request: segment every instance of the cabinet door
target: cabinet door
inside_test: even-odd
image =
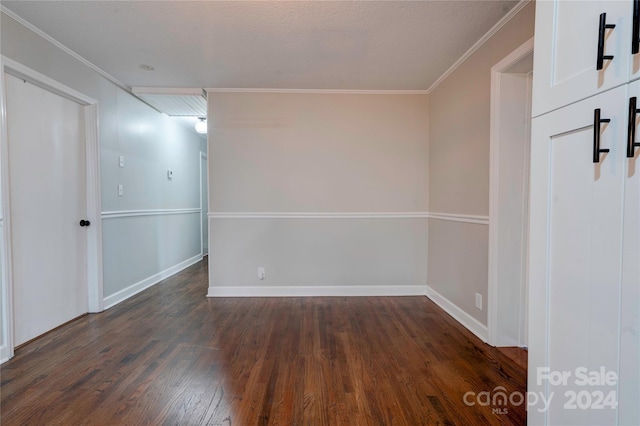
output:
[[[622,283],[620,341],[620,375],[619,398],[619,425],[640,425],[640,405],[638,401],[640,397],[640,148],[635,148],[633,158],[624,158],[626,169],[624,177],[625,185],[623,248],[623,266]],[[634,82],[629,87],[629,98],[634,97],[640,101],[640,82]],[[640,112],[632,124],[636,129],[635,141],[640,141]]]
[[[631,43],[629,50],[631,54],[629,77],[629,81],[640,79],[640,3],[635,0],[631,0],[632,5],[632,32],[630,37]],[[635,37],[637,37],[637,41],[633,41]],[[638,52],[633,53],[634,49]],[[637,22],[633,22],[634,18]]]
[[[528,408],[529,424],[595,425],[616,423],[617,409],[582,409],[585,403],[597,400],[599,391],[605,396],[617,391],[617,386],[585,386],[578,383],[582,369],[599,372],[601,367],[618,375],[618,366],[624,182],[625,177],[626,84],[532,120],[530,227],[530,310],[528,391],[552,397],[550,407],[544,412],[542,402]],[[601,148],[611,152],[598,155],[600,163],[593,163],[594,126],[594,111],[597,107],[609,122],[601,124],[600,132]],[[541,368],[548,368],[551,373],[568,375],[565,383],[546,380],[541,374]],[[576,396],[583,391],[589,393],[571,402],[572,391]]]
[[[533,112],[534,117],[627,82],[629,78],[631,51],[632,2],[628,0],[622,1],[582,1],[555,0],[536,2],[536,13],[534,63]],[[613,56],[613,60],[604,60],[602,70],[596,70],[599,38],[603,39],[604,55]],[[613,24],[616,28],[606,28],[600,38],[600,17],[601,13],[606,13],[606,25]]]

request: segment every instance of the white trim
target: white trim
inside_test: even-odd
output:
[[[69,48],[21,17],[10,10],[3,5],[0,5],[0,11],[17,22],[36,34],[82,63],[108,80],[119,87],[130,93],[131,93],[131,88],[120,81]]]
[[[460,214],[450,213],[430,212],[427,216],[431,219],[464,223],[485,225],[489,224],[489,216],[473,215]]]
[[[18,62],[10,58],[3,56],[4,71],[11,75],[29,82],[39,87],[80,104],[84,106],[97,104],[97,101],[72,88],[69,87],[47,76],[29,68]]]
[[[88,229],[87,261],[88,283],[88,311],[92,313],[101,312],[103,308],[103,270],[102,239],[102,224],[100,220],[95,220],[100,216],[101,208],[101,187],[100,154],[98,123],[98,104],[84,106],[86,150],[86,178],[87,212],[92,224]]]
[[[138,210],[107,211],[101,213],[101,218],[104,219],[123,218],[127,217],[150,216],[166,215],[187,214],[201,213],[201,208],[188,208],[186,209],[160,209]]]
[[[202,186],[203,179],[206,175],[206,181],[208,182],[208,158],[207,153],[200,151],[199,156],[199,172],[200,180],[199,185],[200,189],[199,193],[200,203],[200,218],[201,252],[202,256],[208,255],[208,243],[207,246],[207,251],[205,254],[205,238],[203,226],[205,217],[204,216],[204,210],[202,200],[204,194],[203,191],[203,184]],[[203,159],[206,165],[205,170],[203,170],[202,163]],[[206,195],[207,203],[208,206],[208,192]],[[207,236],[207,244],[208,242],[208,234]],[[207,187],[208,190],[208,183]]]
[[[497,256],[498,250],[498,224],[500,219],[498,214],[500,205],[499,194],[500,173],[498,168],[499,162],[499,130],[501,125],[500,110],[500,102],[501,74],[511,66],[515,64],[533,51],[534,47],[534,38],[532,37],[491,68],[490,126],[490,167],[489,224],[488,235],[489,239],[488,252],[488,278],[487,311],[488,344],[498,345],[500,340],[498,334],[498,310],[499,306],[498,277],[499,261]],[[528,158],[525,158],[524,164],[529,165]],[[528,169],[522,172],[528,173]]]
[[[434,212],[210,212],[208,215],[209,219],[431,219],[474,224],[489,225],[489,216]]]
[[[326,297],[378,296],[423,296],[425,293],[425,285],[416,285],[408,286],[403,286],[270,286],[266,287],[246,286],[226,286],[220,287],[214,286],[210,286],[208,290],[207,297],[317,297],[321,296]]]
[[[388,219],[411,218],[428,218],[428,213],[424,212],[215,212],[207,214],[210,219]]]
[[[521,0],[481,38],[446,71],[426,90],[427,95],[431,93],[448,77],[483,45],[526,6],[530,3],[531,0]]]
[[[369,95],[424,95],[428,94],[428,90],[360,90],[338,89],[295,89],[273,88],[207,88],[203,89],[208,93],[260,93],[283,94],[346,94]]]
[[[1,122],[0,161],[0,181],[1,189],[3,225],[0,237],[0,244],[2,268],[2,274],[0,281],[2,296],[2,322],[4,342],[0,342],[0,356],[3,361],[14,356],[13,319],[13,288],[11,230],[10,191],[8,155],[8,137],[6,111],[5,84],[5,58],[0,55],[0,118]]]
[[[429,286],[426,286],[426,296],[476,336],[486,343],[488,338],[487,327],[483,324],[433,289]]]
[[[173,275],[202,260],[202,256],[199,254],[195,256],[138,282],[127,287],[109,296],[104,298],[104,310],[108,309],[121,302]]]

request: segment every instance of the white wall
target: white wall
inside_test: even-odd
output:
[[[398,218],[392,213],[427,212],[427,125],[428,105],[426,95],[371,94],[246,93],[209,93],[209,141],[210,251],[210,295],[348,294],[404,293],[425,294],[427,238],[426,218]],[[375,218],[337,217],[342,213],[375,213]],[[266,280],[259,280],[256,269],[261,266],[266,268]],[[245,216],[256,213],[267,213],[259,218]]]
[[[429,160],[429,195],[430,211],[452,215],[468,215],[489,218],[489,147],[491,67],[533,36],[535,3],[531,3],[525,7],[429,94],[430,107]],[[429,270],[428,285],[471,318],[486,327],[487,321],[486,307],[488,286],[488,220],[483,224],[429,220]],[[483,311],[475,308],[475,292],[483,296]]]
[[[103,212],[104,281],[105,297],[111,296],[127,287],[122,285],[137,283],[184,261],[200,254],[200,176],[199,171],[201,140],[195,133],[179,124],[173,119],[157,112],[122,90],[117,91],[117,138],[102,141],[101,159]],[[128,212],[132,214],[157,209],[193,209],[189,213],[141,216],[113,217],[109,212]],[[124,184],[124,196],[118,196],[117,185]],[[119,156],[124,156],[126,167],[119,167]],[[167,170],[173,170],[172,180],[167,178]],[[128,267],[111,267],[124,264]]]
[[[200,257],[200,225],[198,212],[164,215],[130,216],[152,210],[199,209],[199,158],[201,150],[206,150],[205,141],[189,128],[147,106],[85,65],[6,15],[2,14],[1,31],[1,54],[99,101],[99,137],[101,148],[102,207],[103,217],[104,296],[109,305],[158,280],[164,271],[170,271]],[[124,197],[117,196],[117,184],[124,184]],[[118,167],[118,158],[122,154],[125,158],[125,168]],[[167,169],[174,170],[174,177],[170,182],[166,175]],[[120,217],[112,217],[108,212],[120,212]]]

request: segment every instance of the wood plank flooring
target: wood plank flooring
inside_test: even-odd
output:
[[[525,406],[470,406],[464,403],[465,392],[491,391],[502,385],[506,393],[526,391],[526,364],[482,343],[425,297],[291,298],[205,298],[207,287],[207,265],[201,262],[101,314],[89,314],[22,347],[1,369],[0,423],[4,425],[347,425],[526,424]],[[520,349],[516,357],[527,359]],[[477,402],[477,398],[468,396],[466,401]]]

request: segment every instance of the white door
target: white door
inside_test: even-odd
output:
[[[88,311],[87,292],[87,229],[78,225],[86,216],[86,168],[83,107],[79,104],[5,73],[6,93],[12,246],[15,344],[19,345]]]
[[[640,425],[640,405],[637,401],[640,397],[640,148],[634,148],[632,158],[625,157],[625,187],[623,253],[622,298],[621,296],[620,355],[619,418],[619,424]],[[632,97],[636,98],[637,105],[640,106],[640,80],[629,85],[628,102]],[[640,141],[640,133],[638,129],[640,121],[640,113],[637,113],[635,123],[636,132],[634,142]]]
[[[536,20],[535,37],[536,55],[534,67],[535,83],[534,82],[533,117],[544,113],[611,88],[628,81],[631,56],[632,2],[627,0],[623,1],[576,1],[554,0],[536,2]],[[599,40],[603,48],[602,55],[614,57],[610,60],[603,60],[602,69],[597,70],[597,63]],[[600,15],[606,13],[606,25],[615,25],[615,28],[604,28],[600,32]]]
[[[201,152],[200,161],[201,197],[201,238],[202,254],[203,256],[208,254],[209,239],[208,236],[208,174],[207,155]]]
[[[542,412],[542,403],[528,409],[529,424],[556,424],[561,425],[616,424],[617,410],[607,406],[603,409],[581,409],[597,399],[601,391],[605,397],[617,390],[617,385],[581,385],[579,368],[597,372],[601,369],[619,374],[618,358],[620,314],[623,204],[625,172],[626,98],[627,86],[617,88],[537,118],[532,121],[531,163],[530,258],[530,311],[528,391],[553,396],[549,411]],[[548,368],[552,374],[565,374],[567,380],[555,381],[547,380],[538,368]],[[598,154],[599,163],[593,163],[593,149],[597,135],[600,139],[600,148],[611,152]],[[596,109],[600,109],[601,118],[611,120],[603,123],[597,133],[594,118]]]

